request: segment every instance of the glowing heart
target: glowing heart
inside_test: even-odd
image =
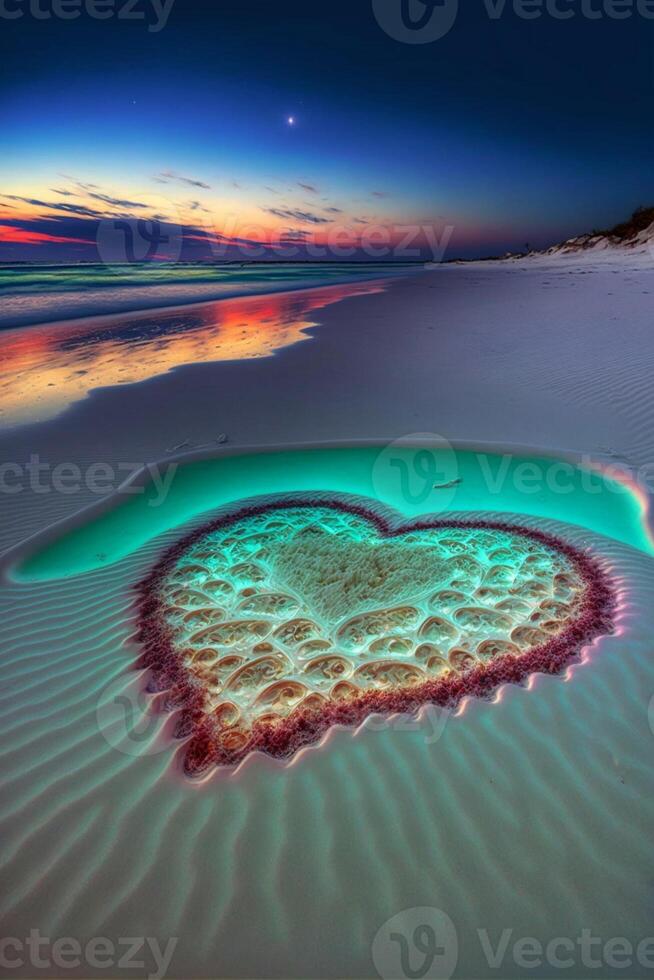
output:
[[[177,736],[188,738],[185,769],[193,774],[212,764],[235,765],[253,750],[286,759],[335,724],[355,724],[374,712],[412,711],[427,702],[453,708],[465,695],[487,696],[503,682],[519,682],[532,671],[559,672],[591,639],[612,629],[613,591],[598,561],[549,535],[500,522],[424,521],[408,525],[391,524],[372,509],[335,500],[296,498],[246,508],[191,534],[167,553],[140,587],[142,664],[153,669],[152,691],[168,690],[167,705],[181,710]]]

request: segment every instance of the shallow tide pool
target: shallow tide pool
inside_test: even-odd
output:
[[[160,534],[213,511],[259,497],[277,494],[323,492],[363,497],[408,519],[427,514],[443,517],[468,512],[502,515],[515,514],[547,518],[586,528],[654,555],[643,500],[633,487],[597,470],[556,458],[399,444],[383,447],[375,446],[309,449],[224,455],[208,459],[164,463],[150,468],[141,481],[118,492],[109,503],[86,511],[71,525],[51,532],[21,551],[21,560],[13,562],[12,578],[23,581],[40,581],[70,576],[109,565],[130,554]]]

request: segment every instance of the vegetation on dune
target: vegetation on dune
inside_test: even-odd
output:
[[[654,223],[654,207],[645,207],[641,206],[634,211],[630,219],[615,226],[611,229],[600,232],[594,232],[593,234],[599,234],[621,242],[630,240],[649,227]]]

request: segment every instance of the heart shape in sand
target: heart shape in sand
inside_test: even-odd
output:
[[[240,510],[191,534],[168,552],[140,587],[142,663],[153,669],[152,690],[168,690],[167,706],[182,709],[178,735],[187,738],[186,769],[194,773],[213,763],[233,766],[254,750],[289,759],[300,747],[318,739],[333,723],[355,724],[374,712],[410,711],[427,702],[453,707],[467,694],[486,696],[504,682],[518,682],[534,670],[557,672],[589,641],[612,628],[613,590],[598,561],[549,535],[501,522],[423,521],[409,525],[390,522],[371,507],[336,500],[295,498]]]
[[[276,581],[295,595],[300,596],[319,620],[331,629],[343,618],[371,608],[379,608],[417,599],[433,591],[438,583],[445,584],[450,576],[447,551],[437,546],[416,547],[410,542],[400,537],[391,542],[371,542],[358,540],[349,533],[333,533],[322,527],[314,525],[275,545],[272,557],[272,572]]]

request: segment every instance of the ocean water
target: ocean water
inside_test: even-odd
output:
[[[185,304],[223,298],[279,292],[398,276],[419,270],[421,265],[398,263],[252,263],[215,265],[201,264],[149,264],[106,264],[39,266],[17,265],[0,267],[0,328],[48,322],[76,317]]]

